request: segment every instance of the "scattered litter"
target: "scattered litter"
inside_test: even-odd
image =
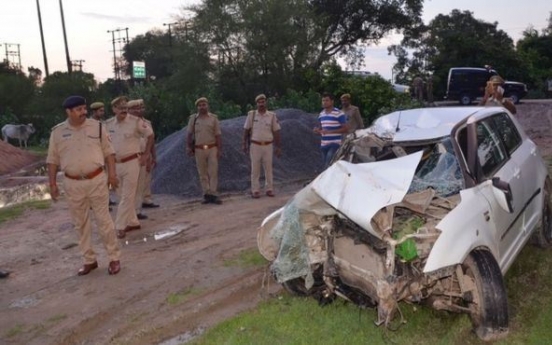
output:
[[[76,243],[71,243],[67,244],[61,247],[63,248],[60,249],[65,250],[78,246],[78,244]]]
[[[190,228],[189,224],[185,225],[181,225],[173,226],[166,230],[161,231],[154,234],[154,238],[156,241],[172,237],[181,233],[181,232]],[[145,238],[144,241],[146,241]]]

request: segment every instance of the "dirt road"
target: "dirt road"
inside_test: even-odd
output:
[[[230,263],[244,253],[256,251],[256,229],[264,217],[284,204],[301,185],[280,186],[277,197],[253,200],[244,194],[225,195],[223,205],[202,205],[197,201],[184,200],[173,196],[156,196],[156,200],[162,207],[147,212],[150,218],[142,222],[144,229],[129,233],[121,243],[123,247],[122,272],[115,276],[108,276],[106,255],[97,236],[93,239],[98,252],[100,268],[87,276],[77,277],[76,273],[81,264],[81,256],[76,245],[77,237],[72,227],[66,203],[62,200],[46,210],[29,211],[17,219],[2,224],[0,230],[0,267],[12,271],[10,278],[0,281],[0,344],[155,344],[187,332],[196,333],[255,305],[264,297],[278,290],[278,286],[266,276],[265,268],[248,268]],[[531,104],[518,105],[518,118],[546,156],[552,156],[552,137],[551,132],[552,104]],[[169,239],[155,240],[153,234],[168,230],[183,230]]]
[[[264,217],[284,204],[297,187],[288,187],[274,198],[264,197],[256,201],[244,194],[224,196],[224,205],[203,205],[196,201],[187,201],[171,196],[158,196],[156,200],[162,207],[148,212],[150,218],[142,222],[143,229],[129,233],[121,243],[123,247],[122,270],[117,276],[108,276],[106,255],[97,236],[93,239],[98,252],[100,268],[83,277],[76,276],[81,260],[66,204],[61,200],[49,209],[30,211],[18,219],[2,224],[0,251],[0,263],[13,272],[9,278],[0,282],[0,344],[154,344],[188,331],[196,332],[248,308],[254,307],[263,294],[274,292],[278,287],[272,282],[262,289],[265,269],[241,267],[230,263],[240,256],[240,252],[256,250],[256,229]],[[153,234],[172,229],[183,231],[167,239],[155,240]]]

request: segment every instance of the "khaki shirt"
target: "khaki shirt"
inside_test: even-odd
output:
[[[116,156],[118,160],[129,156],[141,152],[140,141],[141,138],[147,138],[153,134],[152,128],[142,119],[133,115],[127,114],[124,120],[118,123],[116,116],[109,119],[105,122],[115,150]]]
[[[360,113],[359,108],[353,105],[350,105],[346,108],[342,108],[343,113],[345,114],[347,118],[347,122],[349,129],[349,133],[351,133],[358,129],[363,129],[364,125],[363,120]]]
[[[100,141],[100,122],[92,119],[86,119],[84,123],[79,127],[74,127],[70,125],[68,121],[63,122],[54,127],[51,132],[46,163],[58,165],[61,170],[70,175],[84,175],[95,171],[100,167],[104,166],[106,157],[115,153],[110,141],[105,125],[101,124],[102,128]]]
[[[279,131],[281,128],[276,115],[274,112],[267,111],[263,114],[261,114],[256,110],[249,112],[244,125],[244,129],[251,129],[251,140],[260,141],[271,141],[274,139],[273,132]]]
[[[210,145],[216,143],[216,136],[221,136],[221,131],[219,121],[216,115],[208,112],[208,116],[198,116],[198,114],[194,114],[189,118],[188,127],[188,133],[193,133],[195,138],[195,145]]]
[[[140,152],[143,153],[145,152],[147,144],[147,138],[143,137],[141,137],[140,140]],[[153,128],[151,123],[152,122],[146,119],[143,119],[146,123],[152,130],[153,133]]]

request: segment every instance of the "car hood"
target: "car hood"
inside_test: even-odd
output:
[[[421,151],[416,153],[390,160],[369,163],[355,164],[344,161],[338,161],[323,172],[317,178],[295,195],[293,202],[300,209],[320,215],[327,215],[342,214],[378,238],[382,238],[382,234],[374,230],[371,225],[371,220],[380,209],[389,205],[401,202],[407,193],[422,155]]]

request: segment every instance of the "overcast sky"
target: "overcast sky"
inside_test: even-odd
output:
[[[182,14],[182,8],[201,1],[193,0],[62,0],[70,55],[71,60],[84,60],[83,70],[94,74],[98,80],[103,81],[113,76],[112,61],[112,34],[106,31],[121,28],[128,28],[129,39],[154,28],[165,29],[162,24],[173,22],[176,16]],[[508,33],[515,41],[520,38],[523,31],[531,24],[539,31],[546,26],[549,15],[552,10],[552,0],[503,0],[499,1],[467,0],[446,1],[442,0],[425,0],[423,19],[427,23],[439,13],[448,14],[454,9],[473,11],[476,18],[489,22],[498,22],[498,28]],[[0,0],[0,58],[5,58],[5,43],[20,45],[21,62],[25,72],[29,66],[39,67],[44,73],[44,67],[38,21],[36,0]],[[50,73],[57,71],[66,71],[65,52],[60,15],[59,0],[39,0],[40,4]],[[391,78],[391,67],[396,58],[387,55],[387,46],[401,41],[399,35],[390,35],[377,46],[371,47],[367,50],[366,63],[363,70],[380,73],[386,80]],[[11,45],[9,50],[14,51],[18,47]]]

